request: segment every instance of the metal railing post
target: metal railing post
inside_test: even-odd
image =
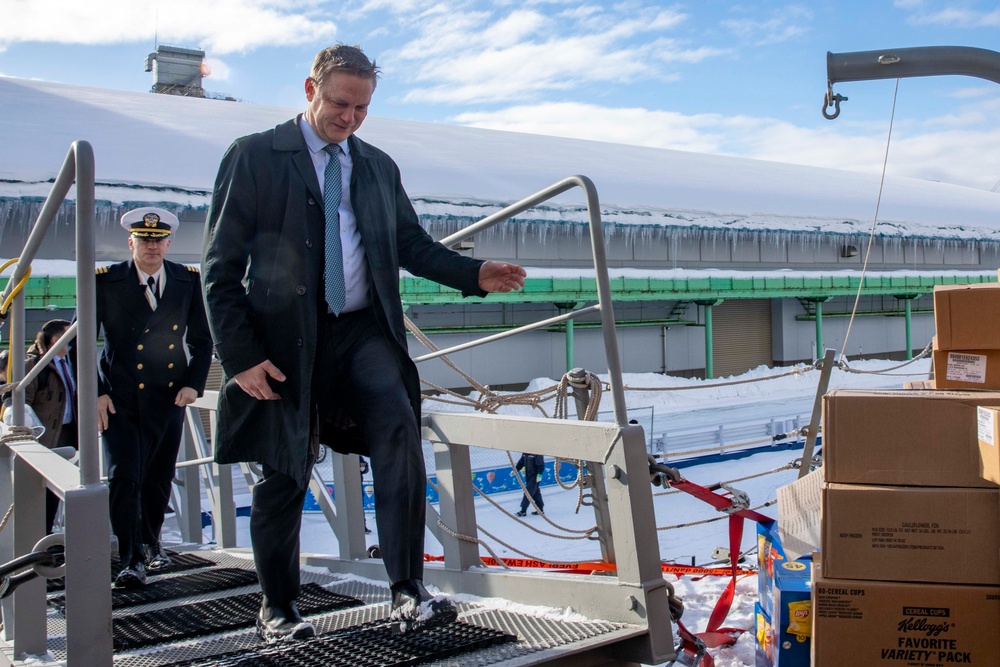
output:
[[[821,373],[816,392],[812,413],[802,457],[802,464],[797,477],[801,478],[808,474],[820,426],[822,412],[823,398],[827,392],[834,365],[835,350],[831,349],[826,349],[820,368]]]
[[[19,551],[33,548],[27,542],[43,521],[34,517],[44,505],[44,488],[37,488],[38,473],[66,503],[66,621],[67,667],[95,667],[112,664],[110,561],[110,529],[107,512],[109,492],[100,477],[100,457],[97,432],[97,383],[95,266],[95,177],[93,148],[86,141],[74,141],[33,226],[2,297],[5,301],[25,275],[71,187],[76,184],[75,221],[76,243],[77,319],[77,364],[79,447],[79,467],[72,469],[69,479],[48,462],[60,460],[58,454],[43,449],[30,471],[15,461],[9,468],[14,482],[13,496],[24,504],[14,512],[22,517],[20,538],[15,515],[14,544]],[[34,582],[15,591],[12,612],[10,605],[3,605],[6,636],[20,652],[25,645],[38,643],[37,632],[46,633],[45,586]],[[14,297],[12,380],[22,380],[13,391],[14,424],[24,424],[24,299],[22,291]],[[36,370],[53,358],[45,355]],[[5,461],[13,456],[5,446]],[[52,482],[51,474],[57,474],[59,482]]]

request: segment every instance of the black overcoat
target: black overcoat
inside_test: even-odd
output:
[[[308,482],[310,443],[317,438],[337,448],[332,435],[316,433],[313,420],[316,415],[311,395],[312,370],[316,354],[319,311],[323,308],[322,284],[325,217],[322,197],[313,162],[298,124],[300,116],[265,132],[237,139],[226,152],[219,170],[208,215],[202,266],[206,303],[217,355],[225,375],[219,400],[216,460],[220,463],[260,461],[297,480],[303,488]],[[399,290],[399,268],[457,289],[466,295],[484,296],[477,283],[481,261],[465,257],[437,243],[424,231],[401,183],[398,167],[386,153],[351,135],[349,142],[352,163],[351,200],[368,264],[370,288],[377,319],[388,337],[396,343],[416,418],[420,413],[419,376],[408,355]],[[260,402],[242,391],[231,378],[267,359],[286,375],[286,382],[271,382],[281,400]]]

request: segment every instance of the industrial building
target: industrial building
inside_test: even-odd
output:
[[[624,372],[656,372],[695,377],[721,377],[759,367],[812,361],[823,347],[841,351],[849,357],[908,358],[926,347],[933,333],[931,293],[935,284],[994,281],[1000,261],[1000,194],[937,183],[888,177],[880,194],[878,172],[864,174],[675,151],[384,119],[372,116],[358,134],[395,157],[422,224],[439,239],[574,173],[588,176],[598,188]],[[274,126],[301,111],[187,96],[112,91],[0,77],[0,257],[9,258],[21,247],[72,141],[83,138],[93,144],[97,162],[98,261],[126,259],[125,235],[116,222],[123,211],[141,205],[165,206],[183,221],[169,254],[174,261],[199,263],[204,218],[219,158],[233,138]],[[401,275],[401,290],[409,318],[441,348],[514,325],[545,319],[596,300],[586,208],[572,191],[457,245],[472,256],[518,262],[529,270],[524,292],[471,300],[420,279]],[[558,378],[570,367],[606,370],[596,316],[542,329],[480,351],[475,348],[454,354],[452,361],[483,384],[516,389],[536,377]],[[43,246],[27,290],[31,332],[40,321],[73,312],[73,204],[67,203]],[[438,359],[419,366],[424,379],[441,387],[462,388],[468,384]],[[413,338],[410,350],[415,357],[427,351]],[[880,196],[879,218],[872,234],[875,203]]]

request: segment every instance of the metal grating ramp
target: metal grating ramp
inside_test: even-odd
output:
[[[116,651],[129,650],[167,642],[177,641],[237,629],[254,625],[261,604],[262,594],[258,592],[188,604],[117,618],[113,622],[113,643]],[[364,604],[361,600],[333,593],[316,584],[305,584],[296,603],[301,614],[305,616]]]
[[[168,574],[206,567],[212,567],[217,563],[192,553],[179,553],[168,551],[172,561],[170,566],[148,573],[150,576]],[[46,592],[56,592],[64,589],[64,578],[46,580]],[[117,559],[112,561],[109,581],[109,585],[122,569]],[[61,559],[57,559],[57,564],[61,563]]]
[[[385,667],[423,664],[504,643],[517,641],[517,637],[503,632],[458,621],[454,623],[404,635],[393,634],[386,622],[377,622],[345,629],[303,641],[271,645],[227,655],[217,656],[208,659],[175,663],[173,667],[282,667],[290,664],[299,667]]]
[[[112,594],[112,608],[118,609],[222,591],[258,584],[258,578],[255,571],[232,568],[216,568],[183,576],[156,580],[140,588],[134,589],[113,589]],[[48,598],[48,605],[64,613],[65,609],[65,595],[59,595]]]
[[[587,653],[606,650],[610,645],[644,635],[644,628],[605,621],[556,617],[525,607],[514,609],[495,606],[489,599],[470,598],[459,602],[459,622],[500,631],[517,637],[517,641],[496,645],[450,658],[442,656],[427,664],[433,667],[525,667],[563,660],[570,656],[580,656],[580,665],[588,664]],[[117,652],[114,657],[114,667],[160,667],[198,660],[211,664],[212,657],[263,647],[252,625],[240,629]],[[301,574],[303,585],[315,583],[332,592],[363,600],[367,605],[309,616],[320,635],[387,618],[390,611],[390,595],[388,587],[379,581],[333,574],[323,568],[304,567]],[[40,667],[64,667],[66,658],[66,617],[51,609],[47,617],[49,641],[48,649],[55,661],[39,663]],[[249,553],[238,550],[203,549],[196,552],[219,567],[246,569],[253,566]],[[115,616],[122,619],[146,611],[177,607],[175,601],[142,605],[116,611]],[[191,596],[184,601],[189,603],[218,599],[224,594],[217,592]],[[243,593],[253,592],[254,588],[248,587],[237,591]]]

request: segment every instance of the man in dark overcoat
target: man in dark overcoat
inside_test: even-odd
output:
[[[104,330],[104,345],[98,366],[98,426],[103,434],[108,463],[111,527],[118,541],[122,569],[115,579],[116,587],[131,588],[145,583],[147,565],[152,571],[169,565],[169,557],[160,546],[160,532],[169,500],[186,407],[203,393],[212,357],[212,343],[205,312],[198,269],[165,260],[172,232],[179,224],[175,215],[164,209],[149,207],[126,212],[120,222],[130,233],[128,243],[133,259],[97,269],[96,284],[97,327]]]
[[[366,116],[379,71],[358,47],[340,45],[320,51],[304,84],[307,112],[272,129],[236,140],[222,159],[209,211],[203,264],[209,320],[225,379],[219,398],[217,462],[260,461],[264,477],[254,486],[250,528],[256,566],[264,594],[257,630],[266,641],[308,637],[316,631],[294,608],[299,589],[299,535],[303,503],[318,441],[338,447],[337,429],[326,428],[349,417],[363,435],[373,470],[381,552],[393,592],[392,617],[404,632],[431,618],[434,622],[456,617],[454,605],[446,598],[432,598],[422,584],[426,478],[419,429],[420,396],[418,371],[408,355],[399,290],[399,268],[473,295],[521,288],[525,273],[518,265],[466,258],[434,241],[423,229],[401,183],[398,167],[388,155],[353,135]]]

